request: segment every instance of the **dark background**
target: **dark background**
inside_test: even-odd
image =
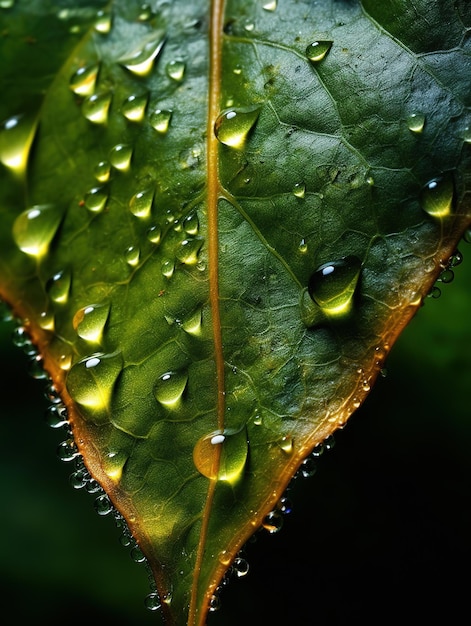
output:
[[[469,614],[471,502],[471,245],[460,245],[464,258],[451,285],[441,284],[441,298],[428,299],[395,346],[387,362],[387,377],[378,381],[365,404],[335,438],[336,446],[321,457],[315,477],[296,480],[289,494],[294,509],[277,535],[262,533],[246,548],[250,571],[246,578],[231,581],[221,596],[221,610],[209,616],[208,626],[294,625],[337,626],[345,624],[462,623],[462,615]],[[1,385],[0,416],[0,481],[1,499],[0,536],[0,592],[3,624],[78,624],[88,620],[110,626],[160,624],[158,615],[146,611],[142,602],[149,591],[145,567],[134,563],[118,541],[119,533],[111,517],[101,518],[95,513],[92,496],[68,485],[72,466],[59,460],[55,451],[64,435],[47,427],[42,417],[49,403],[44,396],[45,382],[32,379],[27,370],[28,359],[11,341],[13,323],[0,323]]]

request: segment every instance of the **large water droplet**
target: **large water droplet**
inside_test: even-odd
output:
[[[152,186],[137,193],[132,197],[129,203],[129,208],[132,214],[140,218],[146,218],[150,216],[155,190],[156,189]]]
[[[99,64],[94,64],[92,65],[80,67],[72,76],[69,83],[69,86],[72,91],[78,95],[83,96],[90,96],[94,92],[99,70]]]
[[[168,131],[170,124],[172,116],[172,112],[168,110],[157,109],[152,112],[149,118],[149,122],[156,131],[162,134],[164,134]]]
[[[147,76],[151,71],[155,61],[162,49],[165,41],[161,33],[153,33],[144,44],[124,58],[120,59],[119,63],[124,67],[134,74],[140,76]]]
[[[250,132],[255,125],[259,116],[260,111],[260,107],[249,107],[245,108],[233,108],[223,111],[217,118],[214,125],[214,132],[219,142],[233,148],[242,148]]]
[[[16,243],[23,252],[31,256],[40,257],[44,256],[47,252],[50,244],[60,225],[63,215],[63,211],[54,205],[37,205],[21,213],[16,219],[13,226],[13,236]]]
[[[407,119],[407,124],[410,131],[414,133],[420,133],[423,131],[425,124],[425,114],[418,112],[409,115]]]
[[[185,72],[186,66],[185,68],[185,63],[181,60],[173,60],[167,64],[166,69],[167,74],[173,81],[179,82],[183,80]]]
[[[424,211],[433,217],[440,218],[444,218],[452,213],[454,206],[455,191],[453,179],[450,173],[433,179],[426,184],[421,193],[420,200],[421,205]]]
[[[311,62],[316,63],[324,59],[327,54],[330,50],[332,46],[333,42],[329,40],[318,40],[320,41],[315,41],[308,45],[306,49],[306,56]]]
[[[198,261],[198,255],[204,241],[202,238],[198,237],[197,238],[187,239],[183,240],[180,244],[176,251],[176,258],[182,263],[189,265],[196,265]]]
[[[127,98],[124,102],[121,109],[123,115],[130,121],[136,122],[140,122],[143,120],[148,101],[148,97],[146,93],[145,95],[132,95]]]
[[[86,119],[96,124],[103,124],[107,122],[110,105],[112,100],[112,96],[110,92],[104,92],[102,93],[97,93],[86,97],[82,104],[82,113]]]
[[[226,429],[222,431],[218,430],[202,437],[196,444],[193,453],[193,460],[196,467],[201,474],[210,479],[225,481],[232,483],[242,477],[247,462],[248,452],[248,443],[246,429],[244,428],[238,431]]]
[[[126,144],[118,144],[111,149],[109,156],[109,160],[112,166],[117,169],[121,171],[125,171],[129,169],[132,156],[132,147]]]
[[[308,290],[311,297],[319,306],[323,312],[331,316],[346,315],[351,309],[354,293],[358,282],[361,266],[361,262],[359,258],[354,256],[348,256],[341,259],[321,265],[312,275],[309,281]]]
[[[108,354],[96,353],[74,364],[68,374],[66,381],[67,390],[74,401],[82,407],[84,417],[95,423],[103,423],[109,421],[110,417],[111,402],[114,388],[123,367],[122,357],[120,353]]]
[[[107,302],[106,304],[92,304],[78,310],[75,314],[72,322],[73,326],[79,337],[91,343],[101,343],[105,326],[108,320],[110,311],[110,306]]]
[[[170,371],[160,376],[154,387],[154,394],[159,403],[170,409],[174,409],[178,408],[188,381],[188,374],[183,371]]]
[[[37,126],[37,119],[33,116],[16,115],[9,118],[0,126],[0,162],[20,176],[26,169],[30,150],[35,134]]]

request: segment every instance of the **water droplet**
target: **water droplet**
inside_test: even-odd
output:
[[[163,47],[165,41],[161,33],[152,33],[151,35],[145,44],[124,58],[119,60],[120,64],[134,74],[140,76],[147,76],[152,70],[156,59],[159,55]]]
[[[136,545],[132,549],[130,553],[130,555],[132,559],[135,563],[143,563],[147,560],[145,556],[141,549]]]
[[[232,483],[239,479],[243,474],[246,465],[248,454],[248,447],[247,434],[245,428],[238,431],[227,429],[223,431],[218,430],[208,434],[199,439],[195,446],[193,453],[193,460],[196,467],[201,474],[211,479],[215,479]]]
[[[183,371],[169,371],[159,377],[154,387],[154,395],[158,402],[167,408],[174,409],[178,408],[188,382],[188,374]]]
[[[425,114],[417,112],[409,115],[407,119],[407,124],[410,131],[414,133],[420,133],[423,131],[425,124]]]
[[[446,174],[442,176],[435,178],[428,182],[422,190],[420,198],[421,205],[424,211],[433,217],[439,218],[443,218],[451,214],[453,210],[455,193],[454,188],[454,183],[451,174]]]
[[[129,208],[132,214],[137,217],[142,218],[148,218],[150,215],[154,197],[155,190],[154,186],[148,188],[138,192],[132,197],[129,203]]]
[[[18,115],[8,118],[0,127],[0,162],[14,172],[19,175],[23,174],[26,169],[31,146],[36,132],[37,124],[37,119],[33,116]]]
[[[159,133],[164,134],[168,131],[170,124],[172,116],[172,112],[168,110],[157,109],[151,113],[149,121],[153,128]]]
[[[111,31],[112,20],[111,13],[106,10],[99,10],[97,13],[96,18],[94,26],[95,31],[101,34],[107,34]]]
[[[60,428],[67,425],[68,422],[67,411],[64,405],[52,405],[48,407],[45,413],[45,418],[46,424],[50,427],[55,429]]]
[[[114,508],[109,498],[106,494],[102,494],[97,497],[94,502],[94,507],[96,511],[100,516],[104,516],[108,515],[113,512]]]
[[[176,258],[182,263],[186,265],[196,265],[198,261],[198,255],[202,246],[204,241],[203,238],[196,237],[198,238],[186,239],[182,241],[177,249],[176,254]]]
[[[63,218],[63,211],[54,205],[37,205],[21,213],[16,219],[13,226],[13,237],[20,250],[29,255],[40,258],[46,254]]]
[[[466,143],[471,143],[471,127],[467,126],[464,130],[463,138]]]
[[[148,229],[147,233],[147,237],[149,241],[155,245],[159,245],[161,238],[161,231],[160,227],[156,226],[153,226]]]
[[[102,211],[105,207],[108,200],[108,194],[103,187],[94,187],[85,195],[84,202],[85,207],[92,213],[98,213]]]
[[[269,12],[272,12],[276,10],[277,6],[277,0],[269,0],[269,1],[264,3],[263,5],[263,9]]]
[[[233,108],[222,112],[217,118],[214,125],[214,131],[219,142],[227,146],[239,149],[243,147],[250,132],[255,125],[259,116],[260,111],[260,107],[248,107],[239,109]]]
[[[313,301],[317,303],[325,313],[331,316],[344,315],[348,313],[351,309],[354,294],[358,281],[360,275],[361,263],[360,259],[354,256],[348,256],[341,259],[321,265],[311,276],[308,287],[309,294]]]
[[[71,284],[71,273],[67,271],[59,271],[48,280],[46,284],[46,290],[52,301],[58,304],[65,304],[67,301],[69,296]]]
[[[130,246],[126,249],[125,253],[125,257],[126,261],[131,267],[135,267],[138,265],[140,257],[140,250],[138,246]]]
[[[109,180],[110,176],[111,164],[107,161],[101,161],[94,167],[94,174],[96,179],[100,182],[106,182]]]
[[[110,92],[104,92],[102,93],[96,93],[86,97],[82,104],[82,113],[86,119],[96,124],[103,124],[107,122],[110,105],[112,100],[112,96]]]
[[[332,46],[333,42],[329,40],[321,40],[310,43],[307,47],[306,50],[306,56],[311,62],[316,63],[324,59],[327,54],[330,50]]]
[[[15,0],[1,0],[0,3],[0,9],[8,9],[12,8],[15,4]]]
[[[73,327],[79,337],[89,342],[98,344],[102,342],[104,329],[109,317],[110,309],[110,304],[92,304],[78,310],[75,314],[72,321]]]
[[[158,593],[154,592],[148,594],[144,600],[144,604],[147,610],[154,612],[157,611],[161,608],[161,604],[160,599]]]
[[[446,284],[451,283],[454,279],[455,276],[453,271],[451,268],[447,268],[441,272],[437,280]]]
[[[288,435],[284,435],[278,442],[280,447],[285,453],[290,454],[293,452],[294,445],[292,436]]]
[[[181,60],[175,60],[168,63],[166,67],[166,71],[168,76],[173,80],[179,82],[183,80],[185,72],[186,66],[185,68],[185,63]]]
[[[46,311],[41,311],[38,317],[38,323],[41,328],[45,330],[53,331],[55,327],[55,320],[54,315],[52,311]]]
[[[78,450],[73,439],[67,439],[59,444],[57,450],[57,454],[60,460],[67,462],[73,461],[79,454]]]
[[[236,577],[240,578],[244,577],[248,574],[249,570],[249,565],[246,559],[241,557],[237,557],[234,561],[232,565],[232,571]]]
[[[68,373],[66,381],[67,389],[72,399],[83,408],[83,416],[95,423],[107,423],[110,418],[110,408],[113,391],[123,366],[121,353],[108,354],[96,353],[74,364]]]
[[[72,76],[69,83],[70,89],[76,94],[82,96],[89,96],[94,92],[99,70],[99,64],[94,64],[92,65],[80,67]]]
[[[308,248],[308,246],[305,239],[303,238],[302,238],[298,246],[298,251],[303,254],[307,252]]]
[[[313,477],[317,470],[317,464],[313,455],[306,458],[302,463],[299,469],[300,475],[304,478],[308,478]]]
[[[292,192],[294,196],[300,198],[304,198],[305,196],[306,187],[304,183],[303,182],[299,182],[294,185]]]
[[[118,144],[111,149],[109,156],[109,160],[112,166],[117,169],[121,171],[125,171],[129,169],[132,156],[132,147],[126,144]]]
[[[189,214],[183,221],[183,227],[185,231],[188,235],[197,235],[199,231],[199,221],[198,216],[196,212]]]
[[[123,115],[130,121],[137,122],[141,122],[144,117],[148,101],[148,97],[146,93],[145,95],[132,95],[127,98],[124,102],[121,109]]]
[[[124,451],[114,451],[109,453],[105,455],[102,461],[103,468],[108,477],[115,483],[119,483],[122,477],[124,467],[129,457]]]
[[[283,525],[283,518],[282,514],[278,511],[274,510],[269,513],[264,519],[262,523],[262,527],[271,534],[275,534],[280,531]]]
[[[166,278],[170,278],[173,274],[174,273],[175,265],[174,261],[170,259],[163,259],[161,263],[161,269],[162,273]]]
[[[80,489],[84,488],[87,484],[89,478],[88,471],[81,469],[72,473],[69,478],[70,485],[75,489]]]
[[[181,326],[183,330],[187,333],[191,335],[197,336],[201,333],[202,321],[202,310],[198,309],[188,317],[181,322]]]

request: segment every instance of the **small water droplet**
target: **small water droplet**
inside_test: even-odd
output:
[[[129,457],[124,451],[114,451],[106,454],[102,461],[103,469],[107,475],[111,480],[117,484],[121,480],[123,472],[124,467]]]
[[[420,198],[421,205],[424,211],[433,217],[440,218],[446,217],[452,213],[454,206],[455,192],[453,179],[450,173],[445,175],[435,178],[428,182],[422,190]]]
[[[106,10],[98,10],[95,21],[94,26],[95,31],[101,34],[107,34],[110,32],[112,23],[112,17],[110,11]]]
[[[333,316],[344,315],[348,313],[351,309],[354,294],[358,281],[360,275],[361,263],[360,259],[354,256],[348,256],[341,259],[321,265],[312,275],[309,281],[308,290],[310,296],[326,314]]]
[[[144,118],[145,113],[148,101],[147,93],[143,95],[132,95],[127,98],[123,103],[121,109],[122,113],[129,121],[136,122],[141,122]]]
[[[85,98],[82,104],[82,113],[86,119],[95,124],[103,124],[107,122],[110,105],[112,100],[112,96],[110,92],[104,92],[102,93],[95,93]]]
[[[162,134],[166,134],[169,128],[172,116],[172,112],[168,110],[157,109],[152,112],[149,118],[149,122],[156,131]]]
[[[407,124],[410,131],[414,133],[420,133],[423,131],[425,124],[425,115],[422,113],[416,112],[409,115],[407,119]]]
[[[161,269],[162,273],[166,278],[170,278],[173,274],[174,273],[175,265],[174,261],[170,259],[163,259],[161,263]]]
[[[283,516],[279,511],[275,510],[269,513],[264,519],[262,523],[262,527],[271,534],[275,534],[280,531],[283,525]]]
[[[313,477],[317,470],[317,464],[315,460],[315,456],[311,455],[304,460],[301,465],[299,469],[300,475],[304,478],[308,478]]]
[[[232,571],[238,579],[246,576],[249,571],[249,565],[246,559],[241,557],[236,557],[232,565]]]
[[[159,245],[161,238],[161,231],[160,227],[156,226],[153,226],[148,229],[147,234],[147,239],[152,243],[155,245]]]
[[[300,198],[304,198],[305,196],[306,187],[304,183],[302,182],[301,182],[294,184],[292,192],[294,196]]]
[[[85,195],[84,202],[85,207],[92,213],[98,213],[102,211],[105,207],[108,200],[108,194],[106,190],[102,187],[94,187]]]
[[[69,83],[70,89],[76,94],[82,96],[90,96],[94,92],[99,70],[99,64],[94,64],[92,65],[80,67],[72,76]]]
[[[158,593],[154,592],[148,594],[144,600],[144,604],[146,609],[153,612],[157,611],[161,608],[161,604],[160,599]]]
[[[199,231],[199,221],[198,216],[196,212],[189,214],[183,221],[183,227],[185,231],[188,235],[197,235]]]
[[[45,330],[53,331],[55,327],[55,320],[54,315],[52,311],[45,310],[40,313],[38,317],[38,323],[41,328]]]
[[[109,498],[106,494],[102,494],[97,497],[94,502],[94,507],[99,516],[104,516],[108,515],[113,512],[114,508]]]
[[[188,382],[188,374],[183,371],[169,371],[159,377],[154,387],[154,395],[158,402],[169,409],[175,409],[179,406]]]
[[[100,182],[106,182],[110,179],[111,164],[107,161],[101,161],[94,167],[94,174],[96,179]]]
[[[305,239],[303,238],[302,238],[298,246],[298,251],[303,254],[307,252],[308,250],[308,246]]]
[[[135,563],[143,563],[147,560],[145,556],[141,549],[136,545],[132,549],[130,553],[130,555],[132,559]]]
[[[187,333],[191,335],[197,336],[201,333],[202,321],[202,312],[199,308],[196,311],[182,321],[181,324],[182,329]]]
[[[260,107],[248,107],[246,108],[231,108],[220,113],[215,122],[214,127],[215,134],[219,142],[230,147],[239,149],[243,147],[251,130],[255,125],[258,119],[260,111]]]
[[[50,427],[55,429],[60,428],[67,425],[68,422],[67,411],[64,405],[58,404],[60,405],[53,405],[49,406],[45,413],[45,418],[46,424]]]
[[[332,46],[333,42],[329,40],[318,40],[320,41],[315,41],[308,45],[306,49],[306,56],[311,62],[316,63],[324,59],[327,54],[330,50]]]
[[[102,342],[104,329],[109,317],[110,309],[110,304],[92,304],[78,310],[75,314],[72,321],[73,327],[79,337],[89,342],[98,344]]]
[[[471,127],[467,126],[464,130],[463,136],[463,140],[467,143],[471,143]]]
[[[182,263],[186,265],[196,265],[198,261],[198,255],[202,246],[204,241],[203,238],[196,237],[191,239],[186,239],[182,241],[176,251],[176,258]]]
[[[68,271],[59,271],[48,280],[46,284],[46,290],[52,301],[58,304],[63,304],[67,303],[70,291],[71,283],[71,273]]]
[[[79,454],[78,450],[73,439],[67,439],[59,444],[57,451],[57,454],[60,460],[67,462],[73,461]]]
[[[270,1],[264,3],[263,5],[263,9],[266,11],[271,12],[275,11],[277,7],[277,0],[268,0]]]
[[[126,249],[125,254],[126,263],[132,267],[136,267],[138,265],[140,257],[140,250],[138,246],[130,246]]]
[[[210,479],[215,479],[232,483],[238,480],[243,474],[247,462],[248,452],[248,447],[247,434],[245,428],[239,431],[228,429],[222,431],[218,430],[208,434],[199,439],[195,446],[193,453],[193,460],[196,467],[201,474]]]
[[[121,171],[125,171],[129,169],[132,156],[132,147],[126,144],[118,144],[111,149],[109,156],[109,160],[112,166],[117,169]]]
[[[63,218],[63,211],[54,205],[37,205],[21,213],[16,219],[13,226],[13,237],[20,250],[29,255],[40,258],[46,254]]]
[[[293,440],[292,436],[288,435],[284,435],[278,442],[280,447],[285,453],[290,454],[293,452],[294,446]]]
[[[162,50],[165,40],[161,33],[156,34],[152,33],[148,40],[136,50],[118,61],[121,65],[134,74],[138,76],[147,76],[152,70],[156,59]]]
[[[18,175],[23,174],[26,169],[31,146],[36,132],[37,124],[37,119],[33,116],[17,115],[9,118],[0,126],[0,162]]]
[[[144,219],[150,217],[154,196],[155,190],[154,186],[145,189],[136,193],[131,199],[129,203],[129,208],[132,214],[137,217]]]
[[[81,469],[72,473],[69,478],[70,485],[75,489],[80,489],[84,488],[87,484],[89,478],[88,471]]]
[[[107,423],[110,418],[110,408],[113,391],[123,366],[121,353],[108,354],[96,353],[74,364],[68,373],[66,381],[67,389],[72,399],[83,408],[82,413],[85,419],[89,419],[94,423]]]
[[[166,71],[168,76],[173,80],[177,82],[181,82],[184,77],[186,67],[184,61],[180,60],[173,60],[166,65]]]

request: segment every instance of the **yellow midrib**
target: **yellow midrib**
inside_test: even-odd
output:
[[[217,383],[217,428],[222,430],[224,425],[225,398],[224,363],[219,303],[219,270],[218,203],[220,192],[218,165],[218,142],[214,133],[214,124],[220,110],[220,96],[223,22],[225,0],[212,0],[210,10],[209,52],[208,104],[206,137],[207,145],[207,203],[208,239],[209,292],[212,321]],[[198,606],[200,574],[204,554],[210,514],[215,491],[216,481],[210,480],[202,520],[198,552],[196,557],[188,619],[188,626],[196,626],[201,623],[205,623],[205,610]]]

